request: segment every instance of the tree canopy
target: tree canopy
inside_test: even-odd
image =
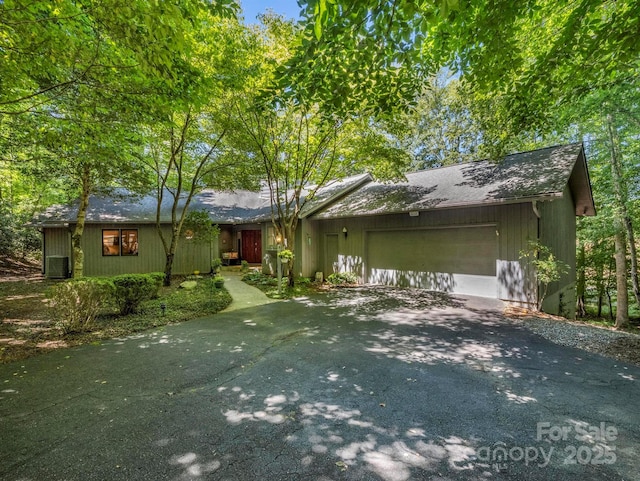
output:
[[[414,101],[424,79],[445,65],[458,72],[478,91],[499,98],[507,112],[505,123],[513,132],[539,125],[557,105],[585,95],[594,88],[606,88],[635,81],[639,64],[640,45],[637,41],[640,30],[639,3],[633,0],[616,1],[584,0],[577,2],[560,2],[548,0],[500,0],[489,2],[475,0],[397,1],[366,0],[357,2],[334,0],[309,0],[303,12],[306,34],[298,53],[282,71],[281,82],[288,83],[295,95],[304,98],[310,94],[329,108],[348,111],[364,104],[384,113]]]

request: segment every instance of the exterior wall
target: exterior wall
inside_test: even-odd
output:
[[[277,250],[271,235],[270,234],[270,230],[273,226],[270,222],[261,223],[262,235],[262,273],[269,275],[277,275]]]
[[[237,250],[237,242],[234,237],[233,226],[229,225],[220,225],[220,233],[218,237],[217,250],[214,254],[214,258],[222,258],[222,253]]]
[[[47,228],[43,229],[43,249],[42,270],[43,274],[46,274],[46,258],[49,256],[60,256],[69,257],[69,268],[71,269],[72,264],[71,259],[71,236],[69,228],[60,227],[62,228]]]
[[[300,219],[296,230],[295,243],[293,251],[295,256],[293,266],[295,277],[307,276],[303,267],[309,263],[309,259],[314,259],[316,254],[313,242],[310,243],[309,238],[313,239],[311,236],[312,229],[306,219]],[[270,236],[269,230],[272,226],[271,222],[262,223],[262,273],[270,275],[277,275],[277,249]]]
[[[322,245],[318,223],[314,221],[306,219],[301,219],[298,229],[296,247],[296,261],[295,266],[300,276],[315,278],[315,273],[323,270],[319,268],[320,252],[319,247]]]
[[[428,211],[421,212],[417,217],[412,217],[407,214],[395,214],[343,219],[319,220],[313,221],[315,236],[318,240],[315,258],[311,256],[308,262],[302,266],[302,275],[311,276],[316,271],[326,271],[331,262],[327,257],[336,240],[338,255],[335,270],[342,272],[350,271],[356,273],[362,281],[366,281],[366,234],[373,231],[396,230],[410,230],[439,227],[495,225],[498,237],[497,244],[496,274],[498,285],[497,298],[522,303],[535,303],[537,293],[535,283],[531,273],[520,259],[520,252],[526,248],[528,240],[537,238],[538,224],[531,202],[521,204]],[[389,250],[393,251],[395,245],[388,245]],[[347,228],[347,236],[343,232],[343,228]],[[324,272],[325,277],[331,272]]]
[[[542,244],[548,246],[558,259],[568,264],[569,268],[568,273],[563,276],[560,281],[550,284],[542,307],[544,312],[561,315],[570,318],[575,318],[576,296],[576,220],[574,203],[570,190],[566,187],[562,198],[552,202],[545,202],[540,205],[539,210],[541,215],[540,224],[540,240]]]
[[[84,267],[84,275],[89,276],[108,276],[133,273],[163,272],[166,260],[163,247],[154,225],[98,224],[86,224],[83,235],[82,246],[85,254]],[[173,274],[188,274],[196,270],[203,272],[209,272],[211,268],[212,246],[207,243],[189,241],[183,237],[179,241],[175,259],[173,265]],[[137,256],[102,256],[102,229],[138,229],[139,252]],[[68,229],[44,229],[44,238],[45,255],[64,255],[70,258],[70,266],[73,265],[70,246],[69,231],[73,226]],[[171,234],[168,226],[163,229],[166,235]],[[215,239],[214,245],[218,244]]]

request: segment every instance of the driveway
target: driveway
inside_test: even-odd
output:
[[[344,290],[293,301],[267,303],[243,301],[224,313],[125,339],[56,352],[0,368],[0,478],[6,480],[381,480],[385,481],[518,479],[533,480],[638,480],[637,461],[640,451],[640,368],[551,343],[503,317],[496,301],[407,290],[378,288]]]

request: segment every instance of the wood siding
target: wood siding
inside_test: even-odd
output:
[[[576,219],[574,202],[569,187],[566,187],[562,198],[552,202],[541,203],[539,209],[541,215],[540,224],[540,240],[542,244],[548,246],[557,258],[569,265],[568,272],[557,282],[550,284],[543,305],[543,310],[548,313],[561,315],[571,318],[575,318],[576,296]]]
[[[85,226],[82,243],[85,256],[84,267],[84,275],[89,276],[108,276],[131,273],[139,273],[160,272],[164,271],[165,261],[164,249],[154,225],[116,224],[90,224]],[[188,274],[196,270],[203,272],[209,272],[211,267],[212,249],[211,244],[191,241],[184,238],[180,239],[173,267],[173,274]],[[139,254],[135,256],[102,256],[102,229],[138,229]],[[55,255],[69,256],[70,265],[74,264],[71,257],[70,243],[68,230],[63,228],[44,229],[44,256]],[[165,235],[169,235],[170,230],[168,226],[164,228]]]
[[[495,225],[498,239],[497,244],[496,274],[498,285],[497,298],[524,303],[535,303],[537,292],[531,271],[520,259],[520,252],[526,248],[529,239],[537,239],[538,225],[531,202],[526,203],[420,212],[418,216],[412,217],[407,214],[394,214],[344,219],[316,220],[318,240],[323,243],[316,251],[320,254],[313,265],[310,261],[303,271],[303,275],[310,276],[316,271],[320,270],[324,271],[330,260],[326,258],[326,235],[331,234],[337,235],[338,245],[338,270],[342,272],[350,271],[356,273],[362,281],[366,281],[367,233],[379,231],[397,231],[402,236],[402,230],[412,230],[437,227],[449,227],[489,225]],[[387,248],[392,251],[397,247],[391,243]],[[347,236],[342,233],[346,226]]]
[[[43,246],[42,273],[46,275],[46,258],[50,256],[60,256],[69,257],[69,266],[72,266],[71,257],[71,234],[69,228],[60,227],[62,228],[43,228]]]

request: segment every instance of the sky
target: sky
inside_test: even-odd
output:
[[[300,8],[297,3],[297,0],[239,0],[243,10],[246,23],[256,23],[258,22],[256,18],[259,13],[263,13],[270,8],[275,12],[284,16],[287,18],[299,19]]]

